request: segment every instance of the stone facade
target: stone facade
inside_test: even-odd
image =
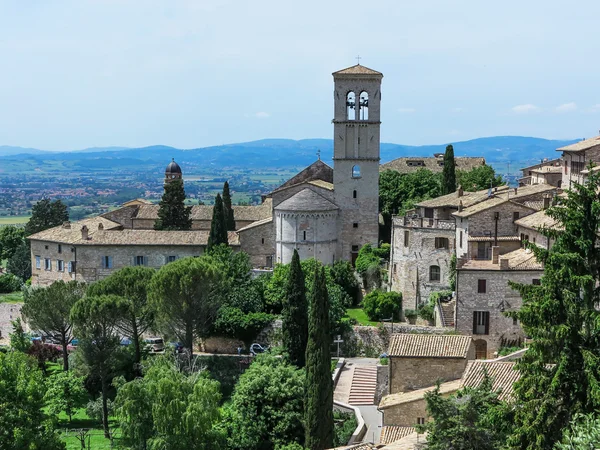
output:
[[[9,335],[13,331],[12,322],[18,318],[22,319],[21,315],[21,311],[22,303],[0,303],[0,342],[8,343]],[[27,324],[23,321],[23,325],[26,330],[28,329]]]
[[[466,358],[423,358],[389,357],[389,364],[390,375],[389,380],[389,391],[391,394],[410,391],[425,388],[434,385],[439,379],[443,382],[459,379],[462,375],[467,364],[468,360],[475,359],[475,349],[472,345]]]
[[[586,177],[587,173],[587,168],[591,160],[597,166],[600,162],[600,136],[589,139],[557,149],[562,152],[562,164],[563,168],[562,175],[561,187],[567,189],[571,188],[572,184],[575,182],[582,184]]]
[[[240,236],[240,247],[241,251],[245,252],[249,255],[252,266],[256,268],[263,267],[273,267],[275,252],[275,241],[274,224],[272,219],[268,219],[264,221],[257,222],[239,230],[238,233]]]

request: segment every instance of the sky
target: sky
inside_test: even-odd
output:
[[[54,150],[69,150],[89,147],[167,145],[185,149],[268,138],[331,138],[333,131],[333,71],[354,65],[359,54],[361,64],[383,73],[381,141],[408,145],[439,144],[487,136],[516,135],[575,140],[600,133],[600,29],[597,25],[600,3],[596,0],[505,0],[501,2],[474,0],[346,0],[342,1],[228,0],[0,0],[0,144]]]

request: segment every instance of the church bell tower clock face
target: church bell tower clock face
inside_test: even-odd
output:
[[[343,259],[355,261],[359,248],[368,243],[377,246],[379,229],[378,196],[380,145],[380,111],[382,74],[359,64],[333,73],[334,81],[334,196],[340,211],[337,254]]]

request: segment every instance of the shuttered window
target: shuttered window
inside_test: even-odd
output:
[[[473,335],[489,335],[489,311],[473,311]]]
[[[112,269],[113,267],[113,260],[112,256],[103,256],[102,259],[102,268],[105,269]]]

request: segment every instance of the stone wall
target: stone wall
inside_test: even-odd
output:
[[[12,333],[12,326],[11,321],[15,320],[21,316],[20,309],[21,311],[22,304],[18,303],[0,303],[0,341],[8,345],[9,334]],[[25,328],[27,328],[26,324],[24,323]]]
[[[246,252],[250,257],[250,261],[253,267],[272,267],[275,261],[275,231],[274,222],[271,221],[260,225],[257,225],[239,232],[240,245],[241,251]]]
[[[60,280],[67,282],[75,279],[76,273],[68,273],[69,262],[76,261],[77,257],[76,249],[74,246],[45,241],[31,240],[32,276],[32,285],[48,285],[55,281]],[[45,259],[50,259],[51,270],[45,270]],[[58,271],[58,260],[63,261],[63,271]],[[39,258],[39,268],[36,262]],[[98,264],[100,262],[98,257]]]
[[[398,405],[392,406],[383,410],[383,426],[395,426],[414,427],[418,422],[418,418],[428,418],[425,399],[422,396],[422,398],[409,402]]]

